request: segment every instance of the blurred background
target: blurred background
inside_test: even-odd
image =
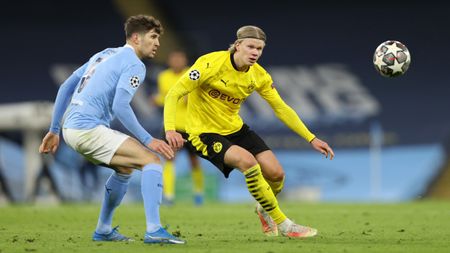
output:
[[[236,29],[244,25],[258,25],[269,37],[260,62],[271,74],[278,90],[287,103],[297,111],[310,130],[334,147],[336,158],[330,162],[311,149],[308,143],[294,134],[276,118],[268,105],[257,95],[252,95],[243,106],[241,113],[247,124],[263,137],[278,157],[287,174],[284,192],[280,197],[288,200],[362,202],[390,202],[407,201],[425,197],[450,198],[450,169],[448,161],[450,138],[450,124],[449,49],[450,3],[438,1],[375,1],[368,3],[357,1],[251,1],[219,2],[215,1],[139,0],[79,1],[50,1],[12,2],[2,8],[0,17],[2,26],[1,44],[2,48],[0,96],[0,203],[34,201],[50,202],[73,201],[99,201],[103,194],[103,184],[111,172],[107,169],[88,164],[79,155],[63,144],[55,156],[42,156],[37,153],[41,139],[49,127],[54,99],[60,84],[93,54],[106,48],[122,46],[125,42],[123,23],[129,15],[150,14],[161,20],[165,28],[157,58],[147,62],[147,77],[133,101],[133,106],[142,123],[152,135],[158,136],[161,130],[162,114],[148,101],[156,89],[156,77],[166,66],[167,55],[171,50],[182,49],[187,51],[191,65],[200,55],[213,51],[225,50],[234,42]],[[220,172],[207,161],[202,161],[206,176],[206,201],[246,202],[252,200],[240,173],[234,172],[225,180]],[[375,71],[372,60],[375,48],[385,40],[399,40],[407,46],[412,56],[412,63],[406,75],[395,78],[384,78]],[[177,184],[176,193],[177,201],[189,201],[192,197],[190,174],[186,153],[180,153],[176,162]],[[140,201],[140,172],[135,172],[125,201]],[[116,121],[112,127],[125,131]]]

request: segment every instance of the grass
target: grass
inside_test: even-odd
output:
[[[96,224],[99,205],[81,204],[54,206],[33,206],[23,205],[0,207],[0,253],[19,252],[153,252],[254,252],[271,253],[294,252],[408,252],[447,252],[450,247],[450,202],[417,202],[397,204],[382,204],[282,203],[283,210],[293,219],[303,224],[319,228],[319,234],[316,238],[302,239],[290,239],[281,237],[269,238],[260,233],[259,221],[254,213],[252,204],[234,204],[208,203],[202,207],[195,207],[191,204],[183,203],[170,207],[161,207],[162,223],[170,225],[169,231],[181,233],[181,237],[187,240],[187,245],[146,245],[141,242],[145,228],[143,205],[124,205],[117,210],[114,225],[119,224],[121,233],[134,238],[136,242],[122,243],[94,242],[90,238]]]

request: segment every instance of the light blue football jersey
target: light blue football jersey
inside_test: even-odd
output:
[[[70,103],[67,110],[63,128],[80,129],[91,129],[99,125],[104,125],[109,127],[114,115],[112,107],[117,89],[123,89],[133,96],[141,83],[144,79],[146,70],[144,64],[137,56],[131,46],[127,45],[126,46],[117,48],[108,48],[96,54],[84,65],[73,73],[79,77],[79,81],[75,89]]]

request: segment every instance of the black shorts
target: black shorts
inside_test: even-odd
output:
[[[224,163],[224,156],[226,151],[233,145],[237,145],[245,149],[255,156],[262,152],[270,149],[262,139],[253,131],[249,129],[248,125],[244,124],[238,132],[226,136],[214,133],[206,133],[200,134],[196,140],[191,138],[184,146],[193,151],[198,155],[214,164],[224,175],[227,179],[230,173],[234,168],[229,166]]]

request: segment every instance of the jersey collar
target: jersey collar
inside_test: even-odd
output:
[[[236,71],[241,72],[248,72],[250,69],[250,65],[246,71],[239,71],[234,60],[234,53],[230,53],[230,60],[233,67]]]
[[[125,43],[124,48],[131,48],[135,53],[135,50],[131,45],[127,44],[126,45]]]

